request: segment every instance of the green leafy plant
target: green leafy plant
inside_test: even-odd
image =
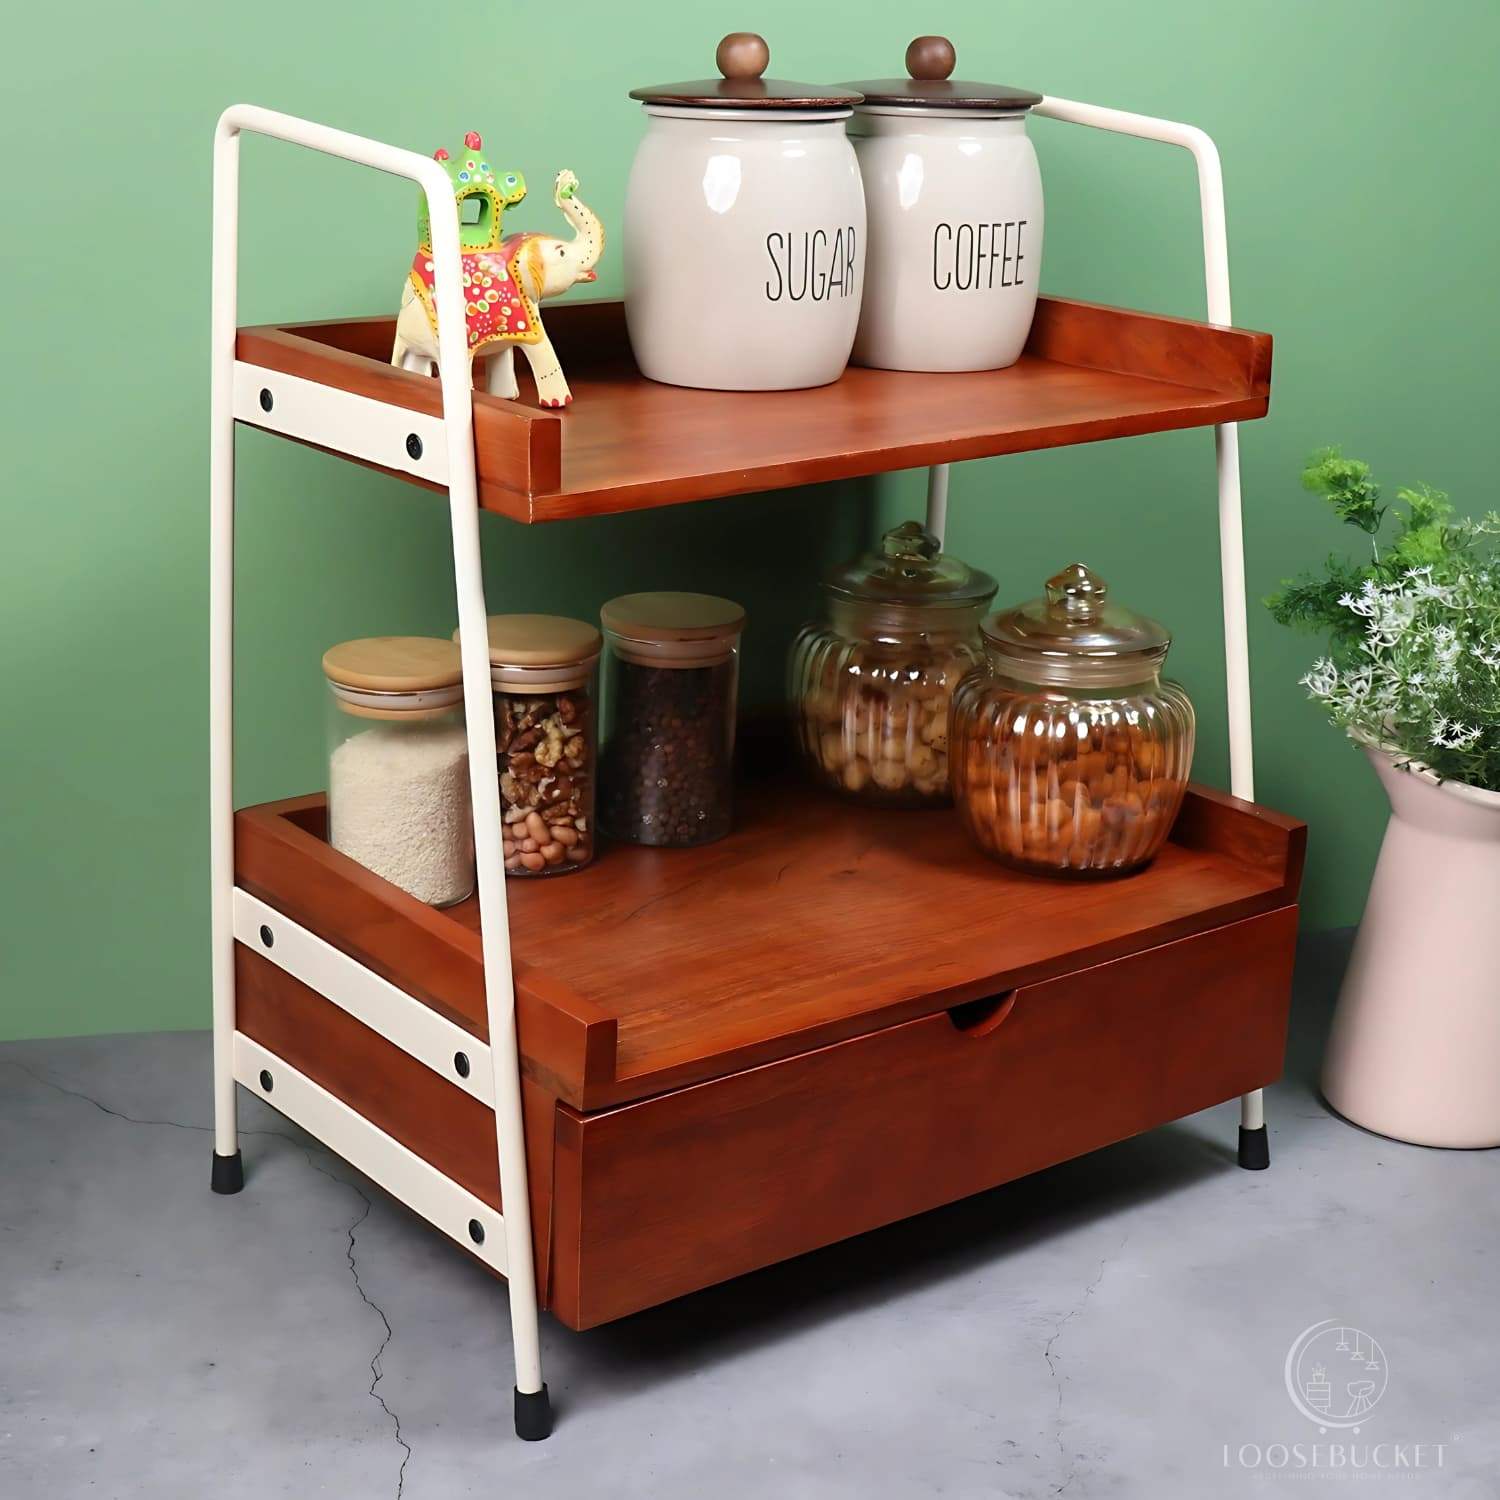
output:
[[[1331,553],[1321,571],[1289,580],[1265,602],[1280,624],[1328,634],[1330,651],[1300,680],[1334,723],[1448,779],[1500,792],[1500,512],[1475,520],[1456,518],[1447,496],[1425,485],[1397,491],[1393,529],[1368,465],[1331,448],[1314,455],[1303,475],[1304,487],[1326,499],[1341,520],[1370,536],[1370,560],[1360,564]]]

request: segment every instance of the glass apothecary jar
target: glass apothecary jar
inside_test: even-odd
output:
[[[1150,862],[1168,836],[1185,794],[1194,745],[1194,711],[1184,689],[1158,675],[1172,639],[1163,625],[1109,602],[1105,582],[1076,563],[1047,582],[1045,597],[988,617],[982,626],[987,661],[964,678],[953,697],[954,796],[965,828],[986,853],[1029,872],[1103,877],[1125,873]]]
[[[789,660],[789,700],[797,742],[813,775],[823,785],[867,803],[896,807],[939,806],[949,801],[949,714],[951,695],[961,676],[982,657],[978,623],[997,590],[995,579],[942,552],[938,540],[912,520],[886,533],[878,550],[847,563],[823,580],[829,620],[805,625],[794,641]]]
[[[329,843],[336,849],[428,905],[445,906],[464,900],[475,887],[475,856],[459,650],[453,642],[423,637],[377,637],[344,642],[326,651],[322,665],[329,688],[327,723]]]
[[[497,757],[503,823],[502,852],[507,875],[521,877],[561,874],[582,868],[592,860],[595,849],[594,812],[597,756],[596,751],[595,674],[602,641],[598,629],[584,622],[546,614],[491,615],[487,623],[494,705]]]
[[[599,813],[602,831],[617,840],[657,846],[692,846],[723,838],[730,830],[740,640],[745,618],[743,607],[726,599],[694,593],[657,592],[626,595],[607,602],[600,612],[604,631],[603,686],[604,722]]]

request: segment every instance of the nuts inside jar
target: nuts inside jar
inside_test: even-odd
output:
[[[868,801],[894,806],[940,805],[949,799],[948,723],[952,689],[973,660],[973,651],[951,647],[928,650],[908,645],[898,653],[882,653],[876,648],[857,646],[826,655],[803,690],[798,709],[800,738],[806,758],[824,784]]]
[[[993,741],[974,731],[962,696],[955,717],[955,732],[962,745],[957,784],[959,807],[969,831],[988,854],[1031,868],[1057,872],[1108,873],[1135,868],[1153,857],[1166,839],[1182,803],[1192,748],[1191,731],[1178,738],[1153,714],[1131,722],[1117,714],[1073,715],[1053,721],[1019,707],[999,713]]]
[[[503,824],[502,851],[506,873],[519,876],[558,873],[580,867],[592,858],[594,847],[592,820],[594,775],[592,705],[585,690],[542,695],[495,693],[496,736]]]

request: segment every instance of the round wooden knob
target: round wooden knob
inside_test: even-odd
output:
[[[763,37],[753,32],[735,32],[725,36],[718,45],[715,56],[716,65],[723,77],[733,80],[749,80],[761,77],[769,64],[770,54],[768,45]]]
[[[952,43],[945,37],[932,35],[916,37],[908,46],[905,56],[905,64],[910,77],[925,81],[939,81],[947,79],[952,73],[956,65],[956,52]]]

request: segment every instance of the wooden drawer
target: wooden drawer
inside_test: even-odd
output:
[[[1282,1067],[1296,927],[1296,906],[1287,907],[1012,992],[635,1103],[587,1114],[556,1105],[549,1304],[563,1323],[583,1329],[1036,1171],[1272,1082]]]

